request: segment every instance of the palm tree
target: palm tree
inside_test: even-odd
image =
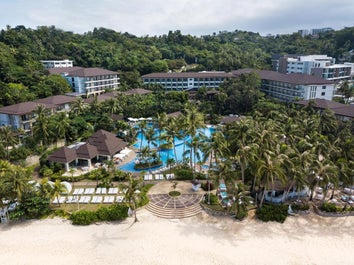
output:
[[[122,190],[126,190],[124,200],[128,207],[133,211],[134,217],[134,223],[139,221],[136,214],[136,210],[140,201],[141,201],[141,193],[140,191],[143,180],[141,177],[136,178],[135,179],[131,173],[128,173],[128,183],[126,184],[122,184]]]
[[[3,126],[1,127],[0,128],[0,135],[1,143],[5,146],[6,150],[6,158],[9,159],[9,147],[12,147],[18,143],[18,140],[15,135],[14,132],[10,126]]]
[[[204,118],[202,114],[203,113],[200,113],[194,105],[189,105],[186,110],[187,114],[186,116],[187,126],[187,133],[192,137],[196,135],[198,129],[205,127]]]
[[[233,195],[232,196],[232,200],[235,211],[235,217],[239,219],[243,219],[244,216],[241,214],[247,212],[247,206],[250,205],[251,201],[253,200],[251,196],[249,196],[250,193],[242,183],[234,183],[234,185],[229,185],[228,188],[228,192]]]
[[[256,151],[259,147],[257,144],[253,143],[254,144],[246,145],[240,145],[238,149],[235,156],[238,163],[239,163],[241,170],[241,175],[242,183],[244,183],[245,179],[245,171],[249,162],[254,160],[255,158],[256,160]]]
[[[141,136],[140,149],[139,147],[140,151],[142,149],[143,137],[145,133],[145,131],[147,127],[147,121],[145,120],[143,120],[138,123],[138,128],[140,132]]]
[[[103,104],[105,111],[111,114],[118,113],[122,112],[122,109],[117,99],[113,98],[109,98],[111,99],[106,100]]]
[[[66,145],[66,137],[67,133],[71,127],[70,120],[65,112],[61,112],[56,115],[56,122],[55,127],[57,134],[56,134],[60,139],[64,139],[64,145]]]
[[[85,110],[87,107],[86,103],[84,102],[83,98],[79,97],[77,97],[74,102],[73,101],[71,108],[72,106],[72,110],[78,115],[81,115]]]
[[[282,167],[281,166],[282,158],[280,157],[275,157],[275,153],[269,151],[264,153],[264,158],[265,159],[259,160],[259,165],[257,169],[257,174],[259,177],[260,183],[263,187],[263,192],[260,204],[260,208],[262,207],[266,191],[267,191],[274,188],[274,184],[276,180],[280,180],[284,185],[285,178],[284,171]]]
[[[37,116],[36,121],[33,127],[33,133],[35,137],[36,138],[40,140],[42,146],[43,145],[47,145],[49,139],[52,134],[49,117],[48,118],[49,113],[47,109],[42,105],[38,105],[34,111],[35,115]]]
[[[60,204],[59,197],[62,193],[67,192],[66,186],[57,179],[54,183],[52,190],[51,196],[56,198],[59,205],[60,208]]]

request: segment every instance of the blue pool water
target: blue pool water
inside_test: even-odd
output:
[[[155,170],[162,167],[166,166],[166,161],[170,158],[175,159],[174,149],[172,148],[173,149],[163,150],[159,151],[160,158],[163,163],[163,165],[155,168],[151,168],[150,170]],[[176,149],[177,161],[182,161],[183,159],[182,155],[184,151],[189,150],[189,148],[185,145],[184,144],[184,140],[182,139],[175,139],[175,145]],[[147,146],[148,144],[145,137],[142,133],[139,132],[137,136],[137,140],[135,144],[133,146],[138,149],[140,149],[141,141],[142,139],[142,147]],[[124,171],[135,172],[141,172],[141,170],[135,170],[134,167],[136,159],[120,167],[117,168]],[[215,129],[211,127],[207,127],[209,128],[202,129],[202,133],[207,137],[211,137],[212,133],[215,132]],[[156,139],[160,134],[159,130],[155,131]],[[190,141],[191,137],[187,135],[186,141]],[[160,145],[159,141],[156,141],[158,147]],[[202,159],[202,155],[200,151],[200,156]],[[153,144],[150,148],[154,148]]]

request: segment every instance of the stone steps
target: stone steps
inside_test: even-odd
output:
[[[154,215],[161,218],[172,219],[178,219],[187,218],[198,214],[203,210],[199,203],[197,203],[191,206],[182,208],[166,208],[158,206],[151,202],[149,202],[149,203],[146,207],[146,209]]]

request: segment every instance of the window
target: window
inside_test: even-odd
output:
[[[321,96],[325,96],[325,92],[323,92],[322,91]]]
[[[326,86],[322,86],[322,89],[326,89]]]

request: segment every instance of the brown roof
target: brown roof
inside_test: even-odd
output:
[[[74,67],[67,67],[63,68],[52,68],[48,71],[52,74],[59,74],[66,73],[70,76],[87,77],[95,76],[108,75],[117,75],[118,73],[116,72],[100,68],[92,68]]]
[[[178,112],[175,112],[167,114],[168,117],[178,117],[183,114],[182,113],[181,111],[176,111]]]
[[[117,153],[123,149],[127,146],[127,143],[122,140],[118,138],[113,134],[104,130],[99,130],[90,137],[87,142],[97,147],[98,151],[99,154],[112,156]]]
[[[142,76],[142,78],[211,78],[222,77],[227,78],[232,77],[232,74],[221,71],[206,71],[204,72],[188,72],[174,73],[176,72],[168,73],[153,73],[147,74]]]
[[[77,148],[76,151],[77,158],[90,159],[94,158],[94,157],[98,156],[98,152],[97,147],[92,145],[88,143],[85,143]]]
[[[35,110],[38,105],[42,105],[47,109],[52,109],[56,108],[56,106],[51,104],[40,103],[31,101],[27,101],[29,102],[24,102],[0,108],[0,113],[2,113],[14,115],[22,115],[26,114],[31,113]]]
[[[124,116],[122,115],[115,114],[111,114],[110,116],[114,122],[115,121],[124,120]]]
[[[153,91],[140,88],[135,88],[137,89],[133,89],[123,92],[123,93],[128,96],[131,95],[139,94],[140,95],[150,94],[154,92]]]
[[[75,66],[77,67],[70,67],[54,68],[50,68],[46,70],[48,70],[50,74],[55,74],[59,75],[65,73],[69,73],[71,71],[77,70],[83,67],[79,67]]]
[[[238,116],[225,116],[221,119],[220,124],[229,124],[231,123],[240,121],[242,119]]]
[[[101,103],[102,102],[103,102],[112,98],[115,98],[112,96],[108,95],[105,93],[106,94],[97,95],[97,102]],[[94,97],[90,97],[85,99],[84,98],[84,102],[88,104],[90,104],[94,102]]]
[[[317,99],[308,100],[304,100],[296,102],[295,103],[300,105],[307,106],[311,100],[312,102],[313,100],[315,108],[324,109],[329,109],[331,110],[337,115],[354,118],[354,105],[350,105],[339,103],[337,102],[324,99],[319,99],[315,98]]]
[[[74,97],[62,95],[54,95],[56,96],[51,96],[49,97],[36,100],[34,101],[36,102],[43,103],[47,104],[60,105],[73,102],[76,98]]]
[[[285,74],[274,71],[264,70],[258,70],[252,69],[246,68],[248,69],[243,69],[237,70],[232,72],[232,74],[236,76],[236,77],[242,74],[250,73],[254,72],[258,74],[260,77],[262,79],[275,81],[287,83],[298,85],[309,85],[334,84],[334,81],[332,81],[320,78],[315,76],[304,74],[297,73]]]
[[[71,149],[67,147],[63,146],[65,147],[62,147],[50,155],[48,156],[47,160],[54,162],[63,163],[69,163],[73,161],[77,158],[75,149]]]

